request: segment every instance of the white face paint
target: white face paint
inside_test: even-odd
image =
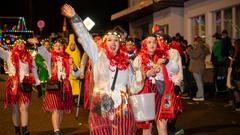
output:
[[[147,40],[147,51],[149,55],[154,55],[155,52],[157,47],[157,42],[155,37],[149,37],[145,40]]]
[[[119,42],[119,38],[115,35],[108,35],[106,41],[107,46],[111,53],[114,53],[112,54],[116,55],[120,45]]]

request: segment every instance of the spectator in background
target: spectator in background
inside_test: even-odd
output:
[[[196,101],[204,101],[204,92],[202,76],[204,72],[205,66],[205,59],[207,55],[209,52],[208,48],[204,45],[204,43],[200,37],[196,37],[194,40],[193,46],[186,49],[187,52],[190,57],[190,61],[189,70],[192,72],[197,85],[198,91],[197,89],[196,97],[193,97],[193,100]]]
[[[225,59],[227,59],[230,54],[231,54],[233,49],[231,41],[231,39],[228,35],[228,31],[227,30],[223,30],[222,33],[222,57]]]
[[[193,90],[192,90],[194,86],[193,87],[194,79],[192,73],[189,71],[190,57],[187,53],[186,50],[188,47],[192,47],[191,46],[190,44],[189,46],[187,40],[183,40],[183,49],[184,55],[183,53],[182,60],[183,74],[184,78],[183,76],[183,81],[184,85],[183,92],[181,96],[184,99],[189,99],[193,97]]]
[[[222,44],[221,35],[219,33],[215,33],[213,36],[215,39],[212,49],[212,51],[211,60],[214,66],[216,66],[218,62],[222,61],[223,57],[222,56]]]
[[[232,98],[234,102],[235,110],[236,111],[240,111],[240,96],[239,92],[240,88],[240,39],[236,39],[234,43],[234,54],[232,60],[231,58],[231,63],[229,68],[228,71],[229,72],[228,76],[228,80],[229,82],[227,83],[228,89],[229,87],[231,91],[229,92],[232,92],[233,98]]]
[[[214,82],[216,86],[215,85],[216,91],[217,92],[222,92],[227,90],[225,89],[227,89],[225,84],[226,84],[227,66],[229,62],[229,61],[228,57],[230,56],[232,49],[231,41],[230,37],[227,36],[227,31],[225,30],[223,30],[222,34],[222,38],[220,33],[216,33],[212,36],[215,38],[214,44],[212,48],[212,50],[211,61],[214,67]]]

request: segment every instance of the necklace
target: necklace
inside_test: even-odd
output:
[[[113,66],[109,65],[109,69],[111,72],[115,72],[116,71],[115,66]]]

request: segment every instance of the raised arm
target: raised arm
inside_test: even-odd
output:
[[[9,51],[7,51],[0,47],[0,58],[1,58],[6,61],[7,61],[7,60],[9,56]]]
[[[75,12],[75,11],[70,5],[66,4],[62,7],[62,14],[67,17],[70,18],[70,22],[72,26],[72,27],[76,34],[78,38],[78,41],[82,46],[84,50],[88,55],[91,60],[92,60],[94,64],[97,62],[98,54],[98,50],[97,46],[92,37],[86,28],[81,19]]]
[[[37,68],[36,64],[34,60],[32,60],[33,66],[32,70],[34,75],[35,82],[35,86],[40,85],[40,81],[37,73]]]
[[[37,49],[38,53],[42,56],[45,61],[46,61],[48,70],[50,75],[51,75],[51,57],[50,53],[45,47],[40,44],[37,38],[29,38],[28,41],[29,43],[35,45],[33,46],[37,47]]]
[[[48,71],[51,72],[51,56],[49,52],[44,46],[40,46],[39,48],[38,46],[38,53],[43,57],[47,64]],[[50,72],[49,74],[51,74]]]

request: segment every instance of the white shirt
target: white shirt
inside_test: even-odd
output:
[[[114,106],[117,107],[121,104],[121,91],[126,92],[128,86],[128,88],[132,91],[140,90],[143,88],[143,84],[139,84],[134,80],[136,80],[132,70],[131,71],[130,65],[127,69],[123,70],[119,70],[118,73],[117,79],[115,84],[115,88],[112,92],[111,87],[115,73],[116,67],[114,66],[110,66],[110,62],[105,53],[104,50],[102,50],[98,49],[96,44],[93,40],[92,37],[87,30],[82,22],[75,22],[77,23],[72,23],[73,28],[78,36],[78,40],[81,44],[84,50],[92,61],[93,62],[94,82],[94,87],[93,94],[96,93],[100,92],[101,93],[105,93],[111,96],[114,101]]]
[[[13,64],[11,57],[12,53],[9,51],[7,51],[2,48],[0,48],[0,58],[1,58],[6,61],[7,61],[8,67],[8,72],[9,76],[14,76],[16,73],[16,69],[14,65]],[[19,72],[20,70],[19,75],[20,76],[19,81],[22,82],[25,76],[29,76],[29,67],[28,63],[24,63],[19,60],[19,69],[20,67]],[[34,60],[32,60],[33,68],[32,70],[34,75],[35,81],[36,82],[35,85],[39,85],[40,83],[40,81],[38,77],[36,65]]]

